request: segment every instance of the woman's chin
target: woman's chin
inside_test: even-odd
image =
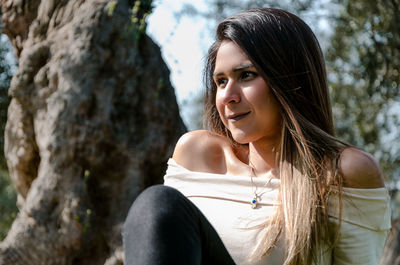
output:
[[[247,135],[243,135],[239,134],[240,135],[234,134],[232,134],[232,137],[237,143],[242,144],[247,144],[251,142],[251,140]]]

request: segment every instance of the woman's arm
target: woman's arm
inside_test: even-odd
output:
[[[344,185],[346,187],[367,189],[384,187],[384,182],[382,173],[378,164],[372,156],[368,153],[356,148],[347,148],[342,151],[339,166],[341,171],[343,175]]]
[[[344,186],[342,198],[342,206],[341,223],[339,227],[339,216],[337,213],[330,216],[330,224],[333,231],[340,229],[336,243],[333,252],[333,265],[378,265],[390,226],[390,211],[389,196],[387,191],[384,187],[383,177],[379,166],[370,154],[355,148],[347,148],[342,152],[339,166],[344,178]]]
[[[205,130],[196,130],[185,134],[178,140],[173,155],[175,162],[187,169],[192,171],[216,173],[222,174],[226,173],[225,152],[226,148],[229,148],[229,144],[225,138],[209,131]]]

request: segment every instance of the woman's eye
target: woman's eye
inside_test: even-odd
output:
[[[217,80],[215,81],[218,87],[220,87],[226,85],[227,81],[227,79],[225,78],[217,78],[219,79],[215,79]]]
[[[241,79],[244,80],[248,80],[254,78],[257,74],[254,72],[249,71],[245,71],[241,73]]]

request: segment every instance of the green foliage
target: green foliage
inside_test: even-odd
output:
[[[280,1],[274,0],[210,0],[206,2],[208,2],[209,10],[203,13],[195,9],[193,5],[189,4],[185,4],[181,11],[177,14],[178,18],[183,15],[200,15],[209,19],[213,20],[214,22],[218,22],[231,15],[243,10],[251,8],[262,7],[280,8],[296,13],[303,12],[311,9],[315,1],[311,0],[282,0]]]
[[[141,37],[146,33],[147,23],[146,19],[152,12],[154,7],[151,0],[137,0],[133,1],[133,5],[130,11],[131,13],[130,20],[130,24],[126,31],[120,35],[120,39],[131,38],[136,48],[138,44]],[[108,16],[113,16],[117,5],[117,1],[110,1],[107,6],[107,12]]]
[[[16,216],[18,210],[16,206],[16,202],[17,196],[16,192],[9,178],[7,170],[1,169],[0,172],[0,214],[1,212],[0,221],[0,241],[4,239],[12,223]]]
[[[7,41],[4,35],[0,35],[0,151],[0,214],[1,212],[0,221],[0,241],[4,238],[8,231],[12,222],[17,214],[16,199],[17,195],[15,189],[10,180],[8,175],[6,162],[4,154],[4,131],[7,118],[7,110],[10,100],[8,96],[8,90],[12,76],[13,64],[11,55],[11,46]],[[11,57],[8,60],[7,57]]]
[[[1,152],[0,157],[0,168],[6,168],[6,164],[3,151],[4,149],[4,132],[5,126],[7,119],[7,110],[10,100],[8,93],[8,89],[12,75],[11,68],[11,64],[6,59],[7,54],[11,53],[11,48],[9,44],[3,35],[0,35],[0,136],[1,134],[0,141],[0,148]]]
[[[117,2],[116,0],[109,2],[107,6],[108,10],[107,8],[107,14],[108,16],[112,16],[114,12]]]
[[[187,99],[182,102],[182,105],[187,109],[186,114],[183,118],[189,121],[188,124],[188,130],[195,130],[202,129],[203,127],[204,105],[204,93],[201,91],[197,92],[199,93],[193,94],[191,98]]]
[[[336,1],[342,7],[338,15],[335,19],[335,30],[331,40],[331,45],[327,51],[327,61],[330,85],[332,90],[333,102],[333,109],[335,117],[337,133],[340,138],[365,149],[378,158],[386,176],[390,179],[398,181],[400,168],[400,131],[398,130],[400,123],[399,115],[400,85],[400,1],[370,0],[357,1],[343,0]]]
[[[134,35],[134,41],[137,42],[145,32],[146,30],[147,24],[146,19],[148,15],[150,15],[153,9],[152,2],[152,0],[136,0],[132,8],[131,25],[129,29],[130,33]]]

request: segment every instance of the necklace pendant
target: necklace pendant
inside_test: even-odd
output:
[[[251,205],[252,209],[255,209],[257,206],[257,197],[255,196],[251,201]]]

